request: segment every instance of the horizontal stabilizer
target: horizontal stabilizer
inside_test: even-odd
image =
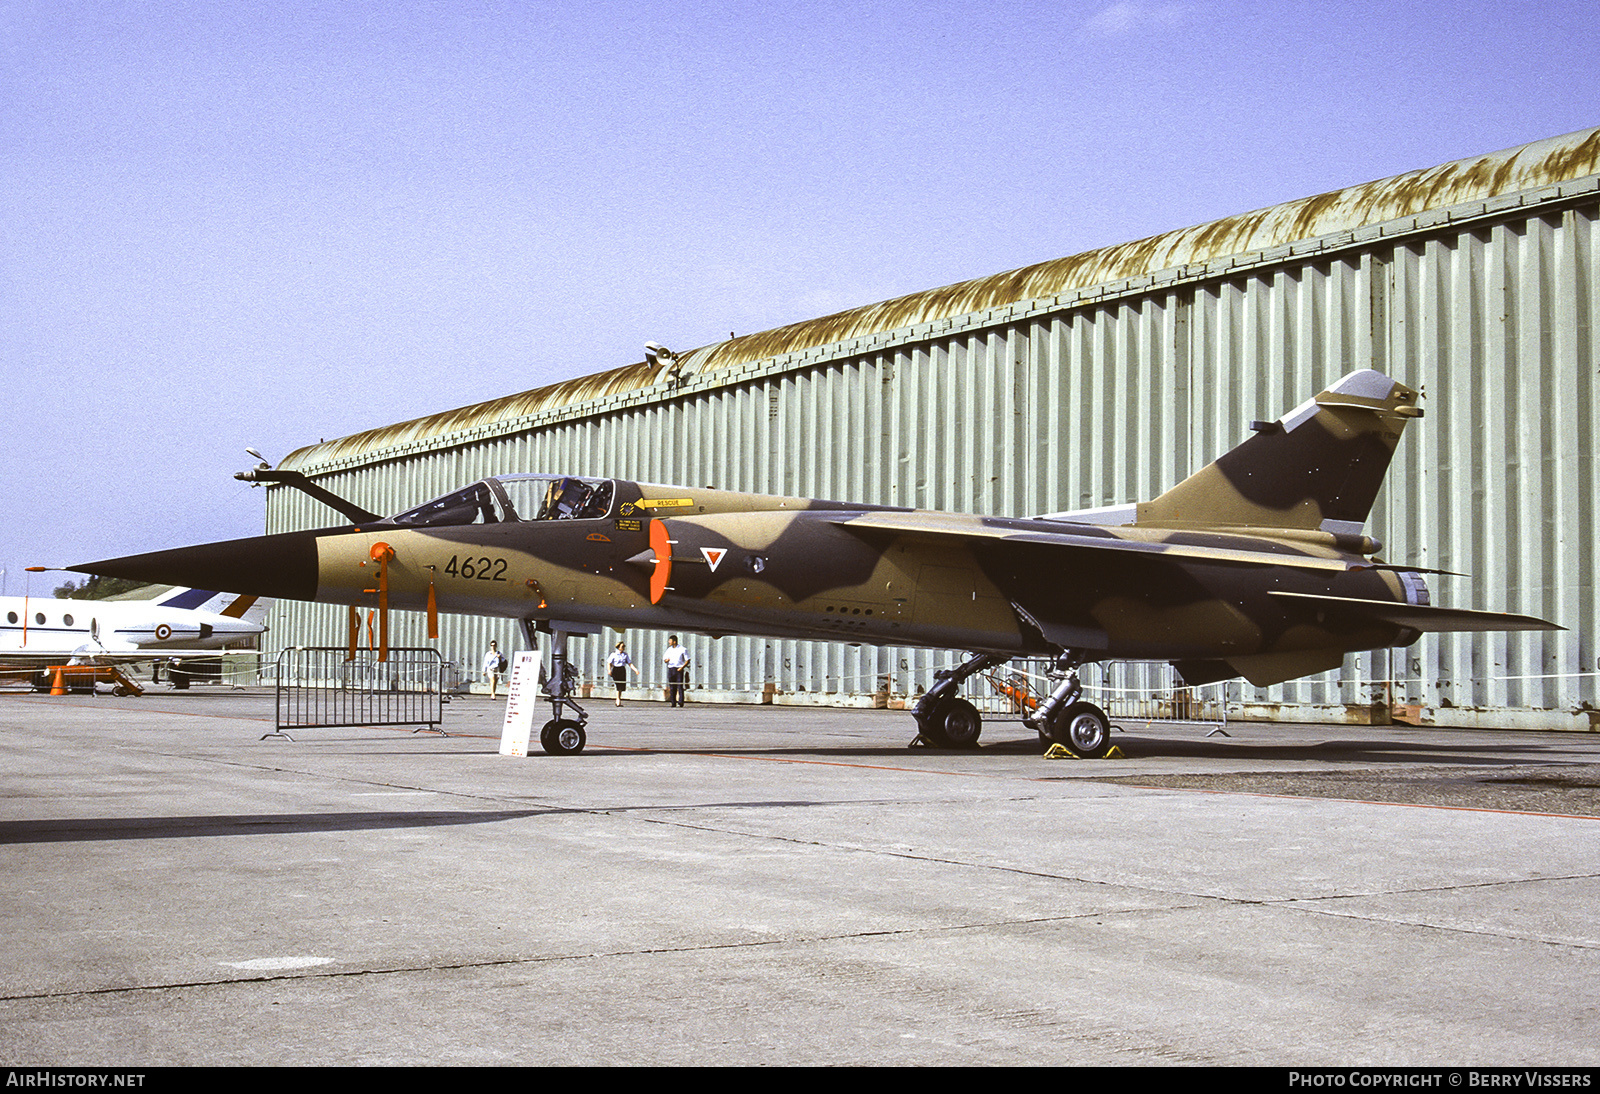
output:
[[[1422,632],[1473,632],[1547,630],[1562,630],[1566,629],[1537,617],[1484,611],[1378,601],[1271,590],[1269,595],[1294,601],[1332,613],[1383,621]]]

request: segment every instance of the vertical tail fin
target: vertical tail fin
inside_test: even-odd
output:
[[[241,619],[246,622],[259,625],[264,623],[265,616],[275,601],[271,598],[261,598],[251,595],[234,595],[233,601],[220,610],[219,614],[229,617]]]
[[[214,591],[182,587],[170,587],[156,596],[155,602],[162,607],[184,610],[202,609],[214,599],[222,595]]]
[[[1164,527],[1224,526],[1314,530],[1358,534],[1369,514],[1407,420],[1421,416],[1417,391],[1371,369],[1348,373],[1329,388],[1273,422],[1253,424],[1258,433],[1152,501],[1138,504],[1137,524]]]
[[[250,623],[260,624],[274,601],[269,598],[199,589],[179,587],[169,589],[155,600],[162,607],[200,611],[240,619]]]

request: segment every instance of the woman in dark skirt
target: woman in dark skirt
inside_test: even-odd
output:
[[[630,668],[638,677],[639,671],[626,651],[624,642],[620,641],[616,645],[613,653],[608,658],[609,671],[616,690],[616,706],[622,706],[622,695],[626,685],[626,674]]]

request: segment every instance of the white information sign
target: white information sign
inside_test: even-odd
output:
[[[540,658],[538,651],[520,651],[514,654],[511,677],[507,693],[507,703],[499,753],[506,756],[527,757],[533,721],[538,713],[541,697],[539,688]]]

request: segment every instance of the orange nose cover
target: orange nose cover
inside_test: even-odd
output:
[[[659,603],[668,587],[671,571],[671,545],[664,523],[658,519],[650,520],[649,537],[650,546],[655,557],[655,563],[650,583],[650,598],[652,604]]]

